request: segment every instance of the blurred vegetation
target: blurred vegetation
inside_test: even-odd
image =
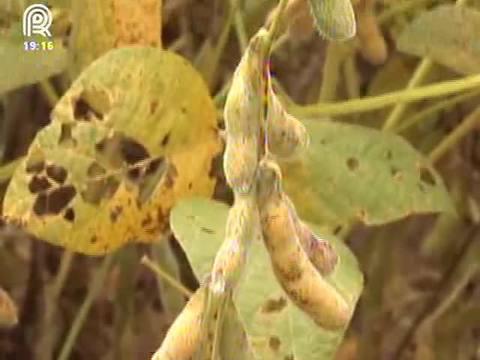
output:
[[[0,359],[148,359],[159,346],[171,324],[202,280],[203,270],[218,246],[226,209],[217,203],[177,205],[180,200],[198,196],[232,204],[232,195],[223,175],[223,108],[234,71],[251,38],[263,24],[272,24],[275,0],[53,0],[49,1],[3,0],[0,4],[0,197],[3,209],[0,224]],[[355,38],[335,43],[327,25],[318,37],[310,11],[300,1],[291,0],[274,44],[271,65],[274,89],[288,110],[305,124],[312,139],[308,152],[302,159],[281,163],[287,191],[302,217],[332,241],[347,261],[333,278],[354,293],[360,291],[348,246],[357,259],[366,282],[347,334],[320,333],[323,348],[312,355],[296,354],[295,360],[324,359],[337,349],[335,360],[365,359],[466,360],[480,359],[480,88],[480,3],[476,0],[352,0],[358,25]],[[53,12],[54,50],[25,51],[21,29],[22,12],[30,3],[47,3]],[[274,287],[260,269],[247,283],[237,304],[241,316],[258,303],[247,294],[266,284],[260,293]],[[234,324],[252,335],[261,324]],[[255,253],[252,269],[262,264],[262,254]],[[308,327],[292,343],[313,335]],[[193,209],[200,222],[188,222]],[[268,343],[273,352],[279,345]]]

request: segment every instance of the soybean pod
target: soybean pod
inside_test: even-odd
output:
[[[259,174],[259,208],[263,237],[270,256],[272,267],[277,279],[292,302],[314,320],[320,327],[330,330],[336,330],[344,327],[348,324],[353,312],[353,308],[338,290],[331,284],[325,280],[321,274],[314,266],[303,249],[297,234],[295,223],[290,210],[291,205],[282,190],[280,169],[276,163],[267,160],[260,163]]]
[[[267,33],[265,29],[261,29],[252,39],[233,76],[232,84],[225,103],[224,114],[226,138],[226,146],[224,158],[224,169],[227,182],[234,191],[241,194],[246,194],[250,192],[254,183],[263,141],[261,139],[264,114],[266,54],[265,42]]]
[[[308,0],[310,4],[311,10],[319,33],[328,39],[331,40],[341,41],[351,39],[356,33],[356,22],[353,8],[350,0]]]
[[[163,341],[161,346],[153,356],[151,360],[190,360],[198,350],[203,340],[203,328],[202,323],[206,297],[207,288],[201,286],[192,296],[182,311],[175,320],[168,331]]]

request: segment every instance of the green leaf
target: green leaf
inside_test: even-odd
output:
[[[216,112],[207,88],[201,77],[186,60],[175,54],[155,48],[130,47],[112,51],[96,61],[80,76],[57,104],[52,114],[52,123],[38,133],[26,157],[16,170],[5,195],[3,213],[9,220],[23,225],[36,236],[75,251],[90,254],[101,254],[112,251],[129,241],[153,241],[168,228],[168,218],[170,210],[180,197],[196,195],[211,196],[217,179],[210,169],[221,151],[221,146],[217,131]]]
[[[480,12],[472,8],[461,6],[445,5],[437,7],[430,11],[423,12],[411,23],[406,27],[397,40],[397,45],[400,50],[409,54],[427,57],[462,74],[475,74],[480,72],[480,44],[479,40],[480,28]]]
[[[312,13],[317,28],[320,34],[331,40],[338,40],[340,41],[349,39],[356,35],[356,22],[353,8],[350,0],[309,0]]]
[[[284,175],[284,187],[295,203],[301,216],[308,221],[334,226],[359,221],[369,225],[384,224],[414,214],[438,212],[455,212],[452,203],[442,180],[426,159],[401,137],[361,126],[350,125],[324,120],[309,120],[304,122],[311,136],[311,143],[306,155],[294,162],[286,162],[281,165]]]
[[[4,32],[0,31],[0,58],[2,61],[2,67],[0,71],[0,94],[24,86],[33,84],[58,74],[65,70],[67,63],[67,52],[60,41],[54,40],[54,46],[53,50],[46,50],[26,51],[24,43],[26,40],[21,33],[21,26],[17,24],[10,29]],[[33,37],[28,40],[40,42],[46,42],[44,37]]]
[[[331,359],[344,334],[344,330],[332,332],[321,329],[306,315],[289,301],[277,281],[271,267],[269,256],[260,238],[255,240],[250,251],[245,277],[237,291],[235,302],[238,308],[241,321],[245,324],[249,338],[259,359],[263,360],[292,358],[299,360]],[[173,231],[185,251],[197,278],[202,279],[209,273],[217,250],[223,241],[228,208],[226,205],[206,199],[191,199],[182,201],[173,209],[170,220]],[[338,253],[340,261],[333,273],[327,278],[344,296],[354,306],[362,289],[363,279],[354,256],[342,242],[330,235],[322,237],[330,242]],[[312,227],[318,236],[323,235],[317,225]]]

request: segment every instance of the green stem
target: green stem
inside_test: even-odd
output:
[[[430,72],[433,66],[433,62],[425,57],[415,71],[407,86],[408,90],[415,88],[422,83],[425,78]],[[407,108],[407,103],[398,103],[393,109],[390,113],[385,122],[383,128],[384,130],[388,130],[396,126],[396,125],[404,114]]]
[[[460,94],[455,96],[438,102],[427,108],[419,112],[397,127],[395,129],[396,132],[402,132],[412,127],[438,113],[438,112],[447,110],[460,103],[480,95],[480,91],[478,90]]]
[[[68,333],[59,355],[58,360],[65,360],[69,359],[72,349],[77,338],[84,323],[95,298],[96,298],[102,288],[105,278],[114,259],[114,255],[107,255],[104,259],[99,269],[97,270],[93,280],[90,284],[87,295],[80,308]]]
[[[339,81],[340,69],[344,58],[343,53],[339,45],[333,42],[330,42],[327,48],[325,60],[322,74],[323,78],[318,100],[319,102],[323,102],[334,101],[336,98],[337,89]]]
[[[191,291],[165,271],[162,269],[153,261],[145,255],[141,260],[141,263],[147,267],[152,271],[158,276],[170,284],[174,288],[180,292],[180,293],[189,298],[194,294]]]
[[[296,105],[291,105],[290,110],[296,115],[303,118],[314,117],[319,117],[350,114],[375,110],[389,106],[401,102],[411,102],[431,98],[440,97],[480,87],[480,75],[474,75],[459,79],[440,82],[435,84],[417,88],[393,92],[373,97],[350,100],[343,102],[317,104],[304,106]]]
[[[429,155],[429,160],[433,163],[437,162],[444,154],[453,147],[465,136],[476,127],[480,124],[480,106],[468,115],[462,123],[446,137],[433,149]]]

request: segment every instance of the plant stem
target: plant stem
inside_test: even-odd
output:
[[[275,16],[270,27],[268,32],[268,36],[266,42],[266,52],[268,55],[271,51],[272,46],[276,38],[277,38],[284,12],[288,3],[288,0],[279,0],[279,3],[276,10]]]
[[[341,102],[317,104],[304,106],[296,105],[291,105],[290,110],[296,115],[303,118],[312,117],[319,117],[350,114],[375,110],[389,106],[401,102],[409,102],[444,96],[480,87],[480,75],[474,75],[459,79],[440,82],[435,84],[417,88],[393,92],[377,96],[351,100]]]
[[[330,42],[328,45],[322,73],[323,78],[318,100],[319,102],[323,102],[334,101],[336,98],[337,89],[339,81],[340,71],[341,66],[344,59],[344,55],[342,50],[339,45],[334,42]]]
[[[440,101],[425,109],[419,112],[397,127],[395,129],[396,132],[402,132],[412,127],[434,115],[441,111],[447,110],[459,103],[480,95],[480,90],[475,90],[470,92],[460,94],[450,98]]]
[[[68,360],[77,337],[84,323],[95,298],[96,298],[100,291],[109,269],[114,259],[114,255],[111,254],[106,256],[103,260],[100,267],[96,272],[93,280],[90,284],[87,295],[80,308],[68,333],[59,355],[58,360]]]
[[[50,81],[48,80],[44,80],[39,83],[39,86],[43,95],[44,95],[47,100],[49,104],[52,108],[56,105],[59,99],[59,97]]]
[[[415,71],[407,86],[407,89],[412,89],[416,87],[422,83],[425,78],[429,73],[433,66],[433,62],[429,59],[425,57]],[[407,108],[407,103],[398,103],[390,113],[385,122],[382,130],[388,130],[394,127],[399,121],[404,114]]]
[[[141,260],[141,263],[147,267],[151,270],[161,278],[170,284],[173,288],[177,289],[180,293],[187,297],[191,297],[193,294],[191,291],[165,271],[158,266],[155,262],[151,260],[148,256],[144,255]]]
[[[465,136],[473,129],[480,124],[480,105],[473,112],[469,114],[461,124],[446,137],[433,149],[429,155],[429,160],[433,163],[437,162],[447,151],[453,147]]]

